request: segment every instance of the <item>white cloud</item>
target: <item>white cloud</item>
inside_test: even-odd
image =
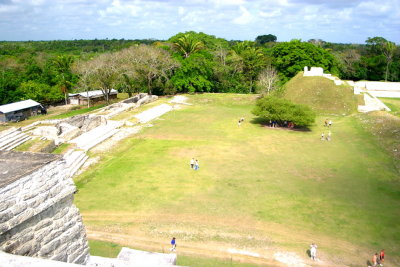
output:
[[[233,20],[232,22],[236,24],[244,25],[248,24],[253,20],[253,16],[251,14],[245,7],[241,6],[240,7],[241,15]]]

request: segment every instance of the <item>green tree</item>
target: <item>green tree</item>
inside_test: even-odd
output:
[[[269,42],[275,42],[277,41],[277,37],[275,35],[269,34],[267,35],[261,35],[256,37],[255,42],[258,44],[262,45]]]
[[[307,42],[301,42],[298,40],[294,40],[290,42],[283,42],[278,44],[272,48],[273,64],[281,75],[281,79],[285,82],[296,75],[298,72],[303,70],[305,66],[312,67],[310,66],[321,67],[325,70],[335,75],[339,75],[338,64],[333,55],[324,49]]]
[[[388,41],[383,44],[383,53],[386,58],[387,63],[386,66],[385,77],[385,81],[389,80],[388,79],[389,71],[390,64],[392,63],[394,54],[397,48],[395,43]]]
[[[76,72],[79,73],[81,78],[80,81],[82,87],[87,88],[97,89],[102,91],[105,100],[108,104],[110,103],[109,98],[112,89],[118,85],[118,79],[121,74],[118,63],[117,58],[115,53],[108,53],[101,54],[91,60],[78,62],[76,66]]]
[[[71,67],[75,59],[71,56],[66,55],[62,55],[57,57],[53,59],[53,65],[55,69],[56,73],[57,77],[56,75],[57,84],[64,95],[66,106],[68,103],[68,93],[71,88],[72,88],[73,84],[72,79],[73,81],[73,74],[71,70]]]
[[[146,45],[141,45],[128,48],[116,54],[119,69],[122,75],[122,83],[128,86],[131,84],[133,89],[140,91],[141,88],[147,88],[148,93],[151,94],[155,92],[160,94],[164,93],[164,89],[169,85],[169,81],[175,69],[179,66],[179,62],[171,57],[169,53],[163,49],[158,47]]]
[[[316,113],[307,106],[303,105],[295,104],[285,99],[272,96],[266,96],[257,100],[256,105],[252,111],[253,114],[267,120],[278,121],[276,122],[282,123],[285,121],[289,122],[293,122],[297,126],[309,126],[315,122]]]
[[[191,92],[189,93],[198,92],[210,92],[214,89],[213,78],[213,69],[214,63],[212,57],[209,53],[203,52],[205,53],[198,53],[194,54],[187,58],[181,61],[181,67],[177,69],[171,79],[172,84],[177,88],[178,92],[184,92],[182,93]]]
[[[195,40],[190,34],[186,34],[176,40],[173,44],[174,49],[176,50],[185,58],[189,57],[192,54],[204,48],[204,44],[200,41]]]
[[[22,101],[23,100],[31,99],[39,102],[43,104],[44,103],[48,104],[50,103],[59,101],[63,99],[63,95],[61,91],[56,87],[52,87],[47,84],[45,84],[35,81],[28,81],[22,83],[17,90],[17,92],[21,97]]]
[[[242,72],[245,78],[245,80],[249,89],[249,93],[255,92],[256,87],[255,82],[260,72],[267,64],[266,58],[261,48],[255,46],[255,42],[245,41],[236,44],[232,48],[232,58],[234,59],[234,63],[238,69],[238,70]]]

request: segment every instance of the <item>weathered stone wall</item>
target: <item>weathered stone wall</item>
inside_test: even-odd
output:
[[[78,210],[73,204],[73,195],[76,189],[72,180],[67,172],[66,161],[60,158],[41,167],[0,189],[0,250],[13,254],[47,258],[68,262],[84,264],[89,256],[88,245],[82,220]]]

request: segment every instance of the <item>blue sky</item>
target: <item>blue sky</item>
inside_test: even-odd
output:
[[[292,39],[320,39],[331,42],[362,43],[369,37],[381,36],[400,45],[400,0],[372,0],[368,1],[356,0],[0,0],[0,40],[60,40],[106,38],[144,39],[148,38],[167,39],[179,32],[200,31],[230,40],[254,40],[258,35],[269,34],[277,35],[278,41],[288,41]]]

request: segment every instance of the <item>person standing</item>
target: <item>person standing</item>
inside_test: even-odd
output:
[[[328,128],[330,128],[332,125],[332,120],[329,120],[328,124]]]
[[[328,119],[326,119],[324,123],[324,126],[327,127],[328,125]]]
[[[313,242],[310,246],[310,253],[311,259],[315,261],[317,256],[317,245],[314,243]]]
[[[372,266],[377,266],[378,257],[378,253],[376,253],[373,255],[372,262]]]
[[[197,159],[195,161],[195,165],[194,169],[197,170],[199,169],[199,163]]]
[[[176,251],[176,241],[175,237],[173,237],[170,243],[171,244],[171,248],[170,251]]]
[[[195,161],[193,157],[190,161],[190,162],[191,169],[195,169],[194,168]]]
[[[323,141],[325,136],[324,131],[321,135],[321,140]]]
[[[327,141],[331,141],[331,131],[329,131],[327,136],[326,139]]]
[[[379,256],[381,264],[382,262],[383,264],[385,256],[384,249],[382,249]]]

